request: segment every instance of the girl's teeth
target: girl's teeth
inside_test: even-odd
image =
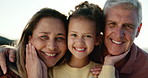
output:
[[[84,51],[84,49],[82,49],[76,48],[76,50],[80,51]]]

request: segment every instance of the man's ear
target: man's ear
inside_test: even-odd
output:
[[[137,29],[137,33],[136,36],[137,38],[139,34],[142,26],[142,22]]]
[[[103,39],[103,35],[98,35],[100,36],[97,36],[96,40],[95,45],[100,45],[102,43]]]

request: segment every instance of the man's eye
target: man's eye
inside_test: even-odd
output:
[[[78,35],[75,34],[71,34],[72,37],[76,37]]]
[[[133,30],[134,29],[134,25],[128,24],[127,24],[122,25],[126,28],[124,29]]]
[[[107,27],[108,26],[112,28],[116,26],[116,23],[114,22],[111,22],[107,23]]]

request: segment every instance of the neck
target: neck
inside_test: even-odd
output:
[[[90,61],[88,57],[80,59],[79,59],[72,55],[69,61],[68,60],[68,65],[71,67],[77,68],[81,68],[89,64]]]

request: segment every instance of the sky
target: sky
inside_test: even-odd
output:
[[[73,7],[79,4],[79,3],[85,1],[85,0],[0,0],[0,36],[2,36],[6,37],[10,39],[19,39],[23,30],[23,29],[31,17],[38,11],[42,8],[44,8],[46,7],[55,9],[61,12],[66,15],[68,15],[69,10],[73,10],[75,8]],[[143,17],[142,22],[143,25],[139,35],[135,40],[134,42],[141,48],[148,48],[148,41],[147,43],[148,37],[148,22],[145,20],[148,20],[148,4],[147,6],[148,0],[138,0],[141,2],[142,6]],[[98,4],[102,9],[106,0],[86,0],[88,1],[91,3]]]

